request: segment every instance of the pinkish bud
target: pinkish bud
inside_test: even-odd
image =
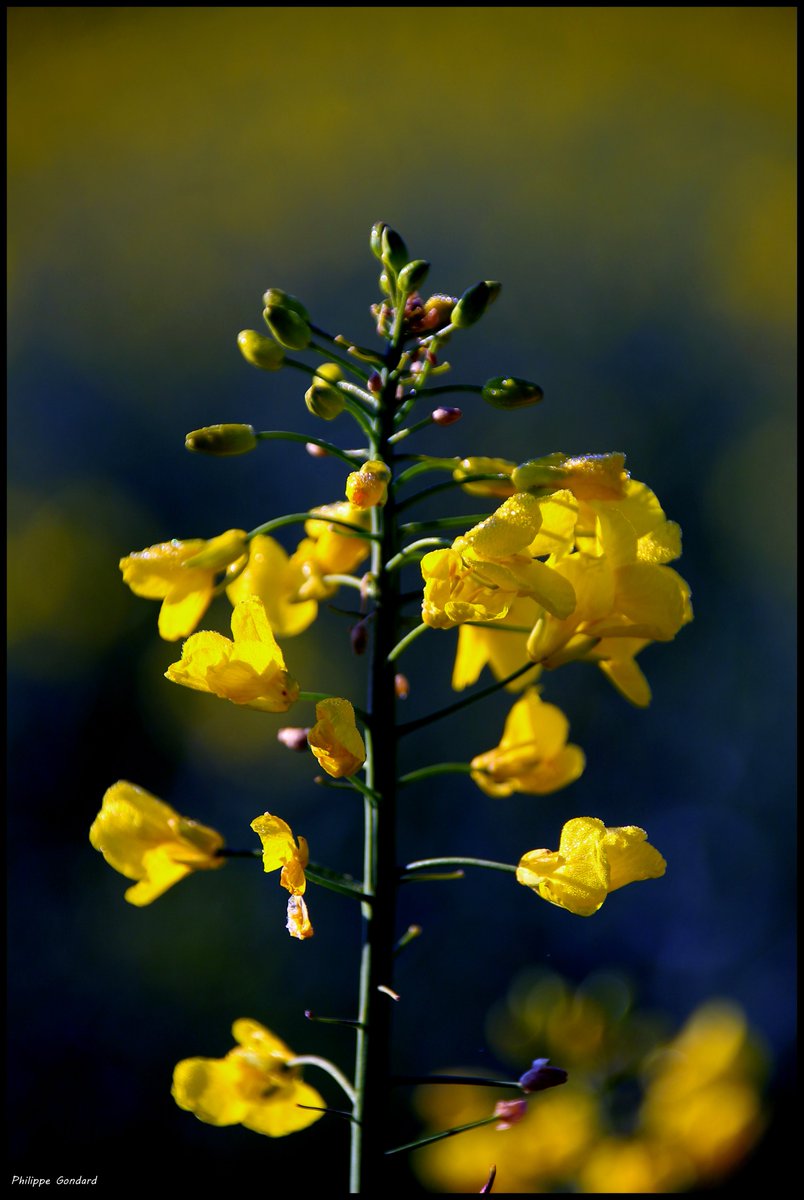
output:
[[[519,1079],[519,1086],[526,1092],[535,1092],[566,1083],[568,1077],[567,1072],[564,1068],[548,1066],[549,1060],[545,1058],[540,1058],[533,1061],[531,1068]]]
[[[375,370],[369,377],[367,384],[368,390],[374,394],[379,393],[382,389],[382,380],[380,374]]]
[[[287,748],[296,752],[302,752],[308,749],[308,745],[307,736],[309,731],[307,728],[297,727],[281,727],[277,733],[277,740]]]
[[[496,1130],[506,1130],[518,1123],[524,1118],[527,1110],[527,1100],[511,1100],[509,1101],[500,1101],[495,1105],[494,1115],[501,1118],[496,1126]]]
[[[328,451],[323,447],[311,442],[305,443],[305,448],[307,452],[311,457],[322,458],[328,456]]]
[[[455,407],[440,407],[432,412],[432,421],[439,426],[449,426],[462,418],[462,409]]]
[[[410,692],[410,684],[406,676],[402,674],[396,674],[394,680],[395,692],[397,697],[402,700],[406,700]]]

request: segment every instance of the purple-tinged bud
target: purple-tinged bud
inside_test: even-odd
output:
[[[530,1093],[543,1090],[566,1083],[568,1076],[567,1071],[559,1067],[548,1066],[548,1058],[540,1058],[533,1061],[531,1068],[525,1072],[518,1082],[523,1091]]]
[[[287,748],[295,752],[305,752],[308,748],[308,743],[307,736],[310,729],[299,727],[281,727],[277,733],[277,740]]]
[[[402,674],[396,674],[394,680],[395,693],[398,698],[402,700],[406,700],[410,693],[410,683],[406,676]]]
[[[374,394],[379,393],[382,389],[382,379],[380,375],[376,370],[369,377],[367,384],[368,390]]]
[[[494,1115],[501,1118],[496,1126],[496,1130],[508,1130],[523,1119],[527,1111],[527,1100],[517,1099],[519,1100],[500,1101],[495,1105]]]
[[[485,1184],[480,1190],[479,1194],[491,1193],[496,1175],[496,1165],[491,1165],[488,1178]]]
[[[307,453],[312,457],[319,458],[328,457],[330,453],[323,447],[311,442],[306,442],[305,447]]]
[[[463,414],[461,409],[456,407],[440,407],[432,412],[432,422],[440,426],[448,426],[460,420]]]
[[[368,642],[368,633],[364,621],[359,621],[350,629],[350,638],[352,650],[355,655],[360,656],[364,654],[367,648]]]

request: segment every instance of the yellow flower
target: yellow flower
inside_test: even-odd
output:
[[[568,457],[559,451],[550,455],[524,463],[514,469],[512,475],[515,486],[523,491],[538,493],[543,490],[570,489],[579,500],[616,499],[623,495],[630,475],[624,470],[625,456],[616,452],[603,454]]]
[[[218,1126],[241,1124],[247,1129],[272,1137],[281,1137],[305,1128],[320,1118],[325,1104],[319,1093],[302,1080],[300,1069],[287,1065],[294,1057],[293,1052],[271,1032],[254,1020],[243,1018],[234,1023],[232,1031],[237,1044],[223,1059],[191,1058],[179,1062],[174,1070],[172,1094],[177,1104],[203,1121]]]
[[[284,658],[271,630],[262,601],[258,597],[250,596],[238,603],[233,610],[231,622],[233,641],[216,632],[204,631],[192,635],[183,645],[181,661],[171,665],[165,674],[171,681],[201,691],[209,692],[234,703],[269,712],[286,712],[299,696],[299,685],[287,672]]]
[[[245,530],[230,530],[218,537],[207,541],[200,539],[185,541],[176,540],[156,545],[121,559],[119,564],[125,582],[137,596],[162,600],[158,625],[160,636],[165,640],[174,641],[187,636],[194,630],[206,611],[213,597],[216,573],[243,556],[247,549]]]
[[[526,645],[529,632],[516,632],[511,629],[498,627],[493,623],[479,625],[463,623],[458,630],[458,639],[452,677],[452,688],[458,692],[476,681],[487,664],[498,681],[513,673],[527,661]],[[510,606],[502,626],[516,626],[529,631],[542,614],[542,608],[530,597],[516,597]],[[535,682],[542,669],[534,663],[534,671],[519,677],[507,685],[508,690],[518,691]]]
[[[524,493],[517,493],[508,499],[489,517],[455,540],[450,549],[432,551],[421,559],[421,569],[425,583],[422,612],[424,622],[434,628],[449,628],[467,621],[499,620],[505,617],[518,596],[529,596],[557,617],[567,617],[576,606],[572,585],[554,570],[531,553],[529,548],[539,531],[543,516],[537,499]]]
[[[536,690],[532,689],[513,705],[508,716],[499,746],[472,759],[472,780],[490,796],[508,796],[515,792],[548,794],[568,785],[580,776],[585,766],[585,756],[578,746],[567,743],[569,725],[566,717],[558,707],[542,702]]]
[[[563,827],[558,851],[535,850],[523,855],[515,875],[519,882],[535,891],[543,898],[578,915],[589,916],[599,909],[609,893],[631,882],[660,877],[665,873],[666,863],[657,850],[648,843],[645,831],[635,826],[607,828],[598,818],[580,817],[568,821]]]
[[[349,574],[370,555],[369,542],[357,534],[326,519],[332,518],[352,524],[367,530],[370,522],[370,512],[344,500],[310,510],[316,515],[305,523],[306,538],[300,541],[289,565],[296,589],[294,598],[302,600],[324,600],[337,592],[337,584],[326,583],[324,577],[333,574]]]
[[[225,860],[216,854],[225,842],[217,832],[179,814],[144,789],[125,781],[119,781],[108,789],[104,796],[101,810],[90,828],[90,843],[101,852],[108,864],[126,877],[139,881],[125,892],[125,900],[137,906],[147,905],[193,871],[221,867]]]
[[[313,753],[326,772],[335,778],[354,775],[367,759],[365,745],[356,725],[353,706],[348,700],[341,698],[330,698],[316,703],[317,722],[308,733],[308,742]]]
[[[270,872],[281,868],[280,885],[292,893],[288,902],[287,927],[292,936],[302,939],[312,936],[313,930],[302,896],[306,889],[305,868],[309,859],[309,854],[306,839],[300,836],[295,840],[292,831],[284,820],[269,813],[265,813],[251,822],[251,827],[259,836],[263,845],[263,864],[265,872]]]
[[[362,465],[358,471],[350,473],[346,481],[346,496],[350,503],[362,510],[385,504],[387,497],[387,489],[390,478],[390,471],[386,464],[378,460],[369,460]]]
[[[227,595],[233,607],[251,595],[258,596],[262,601],[270,624],[277,637],[289,637],[302,633],[317,617],[318,605],[315,600],[297,601],[296,597],[304,579],[301,569],[293,566],[283,547],[274,539],[266,535],[257,535],[250,540],[248,564],[226,588]]]
[[[546,612],[535,624],[527,643],[528,656],[550,669],[570,660],[595,661],[625,697],[640,706],[650,701],[650,689],[633,656],[652,641],[670,641],[692,617],[689,585],[667,564],[681,553],[680,527],[667,520],[654,494],[643,484],[627,478],[619,499],[595,499],[580,501],[574,533],[575,548],[555,561],[555,571],[572,583],[577,601],[574,612],[561,619]]]

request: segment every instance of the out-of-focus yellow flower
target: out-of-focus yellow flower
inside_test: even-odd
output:
[[[282,1041],[256,1021],[243,1018],[235,1021],[232,1031],[237,1044],[223,1059],[191,1058],[179,1062],[174,1070],[172,1094],[177,1104],[203,1121],[218,1126],[241,1124],[247,1129],[272,1137],[281,1137],[305,1128],[320,1119],[325,1104],[319,1093],[303,1081],[299,1067],[287,1066],[295,1055]]]
[[[308,733],[308,742],[313,753],[324,770],[335,779],[353,775],[365,763],[366,751],[363,740],[357,728],[352,704],[346,699],[333,697],[316,703],[316,723]]]
[[[192,635],[183,645],[181,661],[171,665],[165,674],[169,680],[194,689],[211,693],[234,703],[269,712],[286,712],[299,696],[299,685],[288,673],[283,655],[274,637],[261,598],[250,596],[238,603],[233,610],[231,622],[233,641],[216,632],[204,631]]]
[[[306,537],[300,542],[290,561],[289,568],[296,587],[296,598],[302,600],[324,600],[336,593],[338,584],[324,582],[327,575],[352,573],[370,554],[369,543],[365,539],[327,518],[344,521],[368,531],[371,513],[344,500],[312,509],[313,516],[305,524]]]
[[[508,480],[477,480],[462,484],[462,490],[471,495],[498,497],[504,499],[513,495],[517,490],[510,478],[517,464],[501,458],[471,457],[461,460],[460,464],[453,472],[453,479],[459,482],[471,475],[482,474],[499,474],[508,476]]]
[[[541,1094],[528,1104],[527,1113],[516,1125],[506,1130],[490,1124],[423,1147],[412,1156],[411,1162],[419,1177],[435,1190],[456,1193],[478,1193],[492,1163],[498,1165],[494,1188],[503,1194],[553,1190],[550,1186],[555,1180],[570,1179],[599,1130],[594,1097],[571,1082],[559,1089]],[[464,1086],[439,1085],[419,1088],[415,1097],[416,1107],[427,1122],[427,1130],[434,1132],[482,1119],[494,1111],[494,1089]],[[452,1068],[450,1073],[466,1073]]]
[[[424,622],[434,628],[449,628],[467,621],[499,620],[506,616],[518,595],[530,597],[555,616],[567,617],[574,609],[575,597],[572,585],[549,566],[532,555],[529,549],[541,527],[542,515],[538,500],[524,493],[517,493],[508,499],[489,517],[455,540],[451,548],[433,551],[421,559],[421,570],[425,582],[422,612]]]
[[[578,915],[590,916],[600,908],[609,893],[631,882],[663,876],[667,864],[656,849],[648,843],[645,831],[635,826],[607,828],[600,819],[580,816],[569,821],[563,827],[558,851],[538,850],[529,852],[522,857],[516,872],[517,880],[550,902]]]
[[[487,795],[504,797],[516,792],[536,794],[548,794],[568,785],[582,774],[585,763],[584,753],[577,745],[567,744],[569,722],[559,707],[542,702],[536,689],[527,692],[511,707],[499,746],[472,759],[472,779]]]
[[[101,852],[109,865],[127,878],[139,881],[125,892],[125,900],[137,906],[147,905],[193,871],[221,867],[225,860],[216,853],[224,846],[224,839],[215,831],[183,816],[144,789],[126,781],[118,781],[105,792],[100,812],[91,826],[89,838],[93,847]]]
[[[288,902],[287,927],[291,935],[302,940],[313,935],[313,929],[309,919],[305,902],[301,899],[306,889],[305,868],[309,859],[307,840],[300,835],[296,841],[290,828],[282,818],[266,813],[252,821],[251,827],[259,836],[263,845],[263,864],[265,872],[281,869],[280,885],[292,893]]]
[[[317,617],[318,605],[315,600],[299,601],[295,599],[304,581],[303,573],[298,565],[291,565],[291,560],[281,545],[270,536],[257,534],[251,539],[247,564],[225,590],[233,606],[251,595],[257,596],[262,600],[267,617],[274,633],[278,638],[294,636],[304,631]]]
[[[369,460],[362,465],[358,471],[350,473],[347,478],[345,488],[348,501],[359,509],[366,509],[385,504],[387,497],[387,489],[391,474],[386,464],[378,460]]]
[[[697,1173],[705,1178],[717,1177],[743,1158],[764,1129],[764,1117],[754,1081],[761,1059],[757,1046],[751,1040],[744,1015],[736,1005],[715,999],[699,1007],[676,1038],[648,1065],[648,1084],[639,1123],[649,1138],[658,1138],[691,1161]]]
[[[160,636],[167,641],[175,641],[192,633],[208,608],[214,593],[215,575],[229,564],[243,557],[247,550],[245,530],[231,530],[211,540],[195,539],[188,541],[172,540],[129,555],[119,561],[124,581],[136,595],[149,599],[162,599],[158,625]]]
[[[579,1170],[579,1182],[584,1193],[599,1194],[637,1194],[664,1193],[682,1190],[693,1182],[694,1174],[689,1163],[683,1155],[679,1156],[666,1144],[637,1137],[610,1137],[601,1139],[591,1150]]]

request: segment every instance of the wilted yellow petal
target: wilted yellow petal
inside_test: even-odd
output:
[[[365,746],[356,725],[353,706],[347,699],[333,697],[316,703],[317,721],[308,734],[308,742],[313,753],[326,772],[335,778],[353,775],[365,763],[366,753]]]

